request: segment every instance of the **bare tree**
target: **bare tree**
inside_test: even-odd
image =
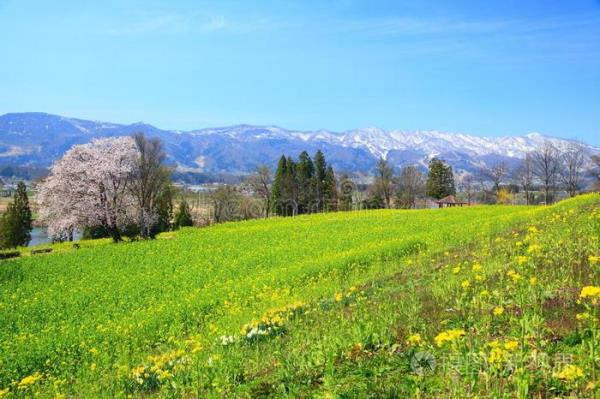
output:
[[[561,179],[564,186],[570,197],[575,196],[581,188],[583,176],[583,171],[586,157],[585,148],[581,143],[575,142],[571,142],[563,153],[562,156],[562,160],[563,166],[561,172]]]
[[[386,160],[382,158],[380,158],[377,164],[376,169],[376,173],[374,185],[374,190],[384,199],[386,209],[391,207],[391,199],[393,191],[393,171]]]
[[[534,171],[533,158],[532,154],[528,153],[517,168],[515,172],[515,178],[518,183],[522,188],[525,194],[526,200],[526,204],[530,206],[530,201],[531,197],[530,193],[533,189],[534,177]]]
[[[553,193],[556,187],[556,183],[561,169],[560,154],[557,148],[550,142],[546,141],[541,147],[532,153],[533,171],[534,175],[540,182],[544,191],[544,196],[545,204],[548,204],[550,198],[550,194]]]
[[[497,194],[500,189],[501,184],[508,173],[508,167],[504,161],[500,161],[490,166],[482,168],[481,174],[490,180],[493,184],[494,192]]]
[[[218,188],[210,195],[213,206],[213,215],[215,223],[223,223],[223,222],[240,220],[243,218],[240,207],[243,198],[239,192],[233,187],[225,185]]]
[[[247,182],[251,189],[263,202],[264,213],[265,217],[269,217],[269,213],[271,208],[271,192],[272,177],[271,172],[267,166],[262,165],[257,168],[256,172],[248,177]]]
[[[422,195],[425,188],[425,176],[413,166],[407,166],[402,168],[398,181],[398,190],[396,196],[396,206],[403,208],[416,208],[416,200],[417,196]]]
[[[132,136],[139,154],[130,187],[131,192],[137,203],[138,221],[141,236],[145,238],[151,237],[152,233],[152,227],[157,219],[156,205],[161,194],[170,184],[170,175],[169,171],[163,164],[166,157],[161,141],[157,138],[148,138],[142,133],[137,133]]]
[[[460,189],[466,194],[467,201],[470,205],[472,201],[476,190],[475,185],[475,180],[472,174],[466,174],[460,180],[459,185]]]

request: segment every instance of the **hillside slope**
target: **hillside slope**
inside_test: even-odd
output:
[[[591,394],[590,337],[574,317],[586,309],[575,302],[582,286],[599,283],[597,222],[600,197],[590,194],[546,208],[506,207],[498,206],[416,211],[376,211],[328,214],[233,223],[200,230],[187,228],[170,239],[88,248],[77,251],[6,261],[0,265],[0,390],[10,397],[36,392],[81,397],[139,395],[240,397],[321,395],[395,397],[415,395],[434,397],[496,396],[501,392],[579,392],[582,396]],[[586,373],[570,381],[559,377],[554,354],[564,353]],[[451,366],[479,353],[487,361],[496,347],[494,362],[469,363],[465,373]],[[524,362],[534,353],[551,356],[541,366],[530,369]],[[440,366],[428,375],[432,355]],[[452,377],[456,384],[443,383]]]

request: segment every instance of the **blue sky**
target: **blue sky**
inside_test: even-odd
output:
[[[42,111],[70,116],[126,123],[144,121],[163,128],[187,129],[243,123],[273,124],[288,128],[341,130],[373,126],[389,129],[430,129],[484,135],[517,135],[535,131],[600,144],[600,2],[596,1],[401,1],[169,1],[57,1],[0,0],[0,112]]]

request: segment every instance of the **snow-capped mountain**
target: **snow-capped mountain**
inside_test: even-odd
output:
[[[355,129],[339,133],[324,130],[312,131],[295,131],[273,126],[242,125],[186,131],[163,130],[147,124],[139,123],[128,125],[84,120],[40,113],[20,113],[0,115],[0,164],[11,164],[47,167],[73,145],[88,142],[97,137],[120,136],[142,131],[151,136],[157,136],[164,141],[170,159],[181,171],[243,173],[247,173],[260,164],[274,165],[282,154],[295,155],[304,150],[313,153],[320,148],[336,169],[351,172],[370,172],[380,156],[388,159],[392,165],[398,167],[408,164],[417,164],[425,166],[431,157],[436,156],[444,159],[459,170],[473,171],[484,165],[503,160],[510,164],[514,164],[527,153],[535,149],[548,140],[558,147],[565,147],[569,141],[533,133],[517,137],[503,137],[493,138],[434,131],[387,131],[376,128]],[[590,154],[600,154],[600,147],[586,146]]]

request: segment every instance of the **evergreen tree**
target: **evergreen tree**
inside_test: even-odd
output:
[[[285,216],[295,216],[298,212],[298,189],[296,177],[296,172],[297,168],[296,164],[291,157],[282,156],[278,164],[272,188],[272,202],[273,212],[278,215]]]
[[[182,197],[177,210],[175,214],[174,221],[174,228],[177,228],[189,226],[193,226],[193,220],[190,207],[184,196]]]
[[[271,193],[271,199],[270,203],[272,207],[272,212],[278,215],[282,215],[282,207],[284,191],[285,180],[287,175],[287,160],[285,156],[282,156],[279,161],[275,174],[272,186]]]
[[[426,186],[426,193],[427,195],[436,199],[440,199],[449,195],[455,195],[456,193],[452,168],[443,161],[433,157],[429,164],[429,171]]]
[[[25,184],[23,182],[19,182],[12,202],[8,204],[6,212],[2,216],[0,223],[0,246],[4,248],[11,248],[19,246],[27,246],[31,239],[32,223],[32,216]]]
[[[296,169],[298,185],[298,214],[311,213],[314,203],[314,199],[312,183],[315,169],[312,160],[307,152],[303,151],[299,156],[299,160]]]
[[[324,183],[326,175],[327,164],[326,163],[324,154],[319,150],[315,154],[314,159],[315,171],[314,180],[313,187],[314,185],[315,200],[316,204],[315,209],[316,212],[319,212],[323,210],[325,202],[325,196]]]
[[[335,176],[332,166],[327,166],[325,176],[323,183],[324,199],[324,211],[337,211],[338,207],[337,201],[338,199],[337,192],[337,188]]]

